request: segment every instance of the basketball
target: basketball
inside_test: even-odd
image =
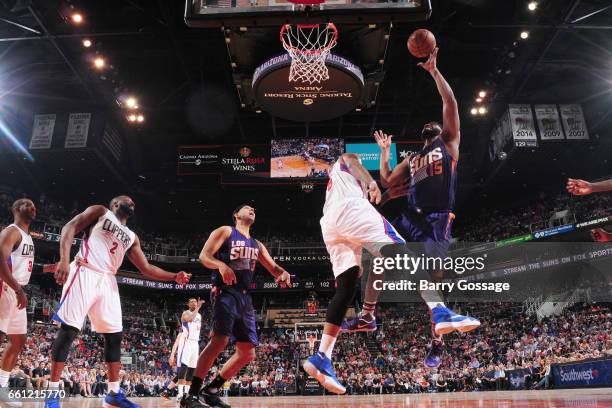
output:
[[[426,29],[418,29],[413,32],[410,36],[407,43],[408,48],[410,52],[414,57],[419,58],[425,58],[429,56],[436,46],[436,41],[435,37],[432,32]]]

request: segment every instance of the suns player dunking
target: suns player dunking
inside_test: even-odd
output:
[[[174,281],[182,285],[188,282],[191,275],[184,272],[172,273],[150,264],[142,251],[139,239],[126,225],[128,218],[134,214],[135,205],[131,198],[126,196],[117,196],[110,203],[110,209],[100,205],[96,205],[89,207],[63,227],[60,242],[60,258],[55,274],[56,283],[63,285],[62,296],[53,320],[61,324],[52,347],[52,362],[49,389],[58,389],[60,377],[73,342],[84,323],[85,316],[89,317],[93,330],[104,335],[104,358],[108,365],[109,391],[104,401],[104,407],[114,407],[129,408],[138,406],[127,400],[119,386],[120,357],[122,336],[122,314],[118,287],[115,275],[123,262],[126,255],[134,266],[146,277],[161,281]],[[70,250],[76,234],[85,231],[80,248],[73,262],[69,262]],[[55,408],[60,407],[59,399],[50,397],[45,400],[45,408]]]
[[[274,277],[276,282],[291,286],[291,278],[287,271],[275,263],[264,245],[250,235],[250,229],[255,220],[255,209],[248,205],[240,205],[233,213],[235,227],[223,226],[213,231],[206,242],[199,257],[201,263],[206,267],[213,270],[212,277],[214,298],[213,303],[213,326],[209,342],[200,355],[188,397],[181,400],[181,406],[190,408],[213,407],[225,408],[230,407],[219,398],[218,393],[224,383],[234,376],[255,357],[255,348],[258,344],[255,315],[249,291],[252,282],[257,261]],[[205,377],[209,372],[217,357],[227,346],[230,340],[235,341],[236,351],[224,365],[214,379],[204,387],[203,392],[206,405],[202,404],[198,398]]]
[[[391,137],[380,131],[375,132],[375,138],[381,149],[380,168],[382,186],[395,190],[396,196],[408,194],[407,205],[403,208],[401,216],[394,220],[393,224],[408,241],[423,243],[426,256],[445,258],[450,244],[452,223],[455,217],[453,212],[457,179],[456,167],[459,158],[460,124],[457,102],[451,88],[436,66],[438,50],[436,47],[426,62],[417,64],[430,73],[435,82],[443,103],[443,126],[436,122],[425,123],[421,135],[424,145],[421,151],[407,158],[391,171],[390,164]],[[363,310],[357,318],[344,324],[345,331],[370,331],[376,329],[374,314],[377,294],[372,292],[369,299],[367,292]],[[433,339],[430,350],[425,360],[426,366],[435,367],[441,364],[442,344],[442,335],[448,329],[436,330],[432,323]],[[450,311],[444,307],[430,304],[433,324],[449,319]],[[472,318],[470,330],[477,328],[480,322]],[[406,190],[396,188],[402,185],[407,186]],[[468,327],[463,327],[461,331],[467,331]],[[439,280],[442,276],[434,276]]]
[[[34,257],[34,245],[29,231],[30,225],[36,216],[36,207],[31,200],[24,198],[14,202],[11,208],[14,219],[13,223],[4,229],[0,234],[0,345],[3,341],[3,335],[7,335],[8,343],[0,362],[0,402],[4,402],[8,407],[20,407],[21,403],[10,398],[7,390],[10,374],[17,362],[18,356],[25,344],[27,331],[27,298],[23,289],[29,282],[33,267]]]

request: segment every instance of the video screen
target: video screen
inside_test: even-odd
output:
[[[288,139],[272,140],[271,145],[271,165],[270,174],[271,178],[324,178],[328,177],[328,168],[344,151],[344,140],[337,138],[309,138],[307,139]]]

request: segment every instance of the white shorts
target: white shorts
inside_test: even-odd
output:
[[[177,361],[179,362],[178,366],[184,365],[190,368],[196,368],[199,355],[199,341],[192,339],[183,340],[179,344]]]
[[[342,273],[354,266],[361,266],[362,249],[366,249],[375,256],[380,256],[380,250],[383,246],[394,243],[404,244],[405,240],[401,237],[390,223],[365,199],[357,199],[353,198],[330,207],[320,221],[323,238],[327,248],[333,268],[334,277],[338,277]]]
[[[17,308],[17,298],[15,292],[6,283],[0,283],[0,331],[8,335],[19,335],[27,333],[27,315],[26,308],[20,309]]]
[[[89,317],[94,331],[100,333],[116,333],[122,331],[122,313],[118,287],[115,275],[101,273],[73,263],[67,280],[63,287],[62,296],[53,320],[76,328],[81,330],[84,324],[85,316]]]

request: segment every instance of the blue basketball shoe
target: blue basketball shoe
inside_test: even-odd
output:
[[[454,331],[467,332],[471,331],[479,327],[481,324],[479,320],[474,318],[457,314],[446,307],[441,305],[438,305],[431,310],[431,320],[434,325],[434,331],[436,335],[442,335],[450,333]]]
[[[44,404],[44,408],[61,408],[60,400],[58,396],[52,396],[48,394],[48,395],[45,399]],[[54,394],[56,393],[52,393],[50,394]]]
[[[341,328],[342,332],[350,333],[363,332],[374,332],[377,328],[376,320],[374,316],[372,316],[372,319],[368,321],[369,320],[364,319],[363,315],[360,313],[350,320],[346,320],[342,322]]]
[[[104,400],[103,406],[106,408],[139,408],[139,405],[133,403],[128,400],[125,395],[123,390],[121,389],[117,393],[110,391],[106,396]]]
[[[432,368],[436,368],[440,366],[441,362],[441,357],[443,353],[443,342],[438,340],[432,340],[430,349],[424,361],[426,366]]]
[[[304,370],[318,381],[324,388],[333,393],[338,394],[343,394],[346,392],[346,388],[338,381],[330,359],[322,352],[318,352],[306,360],[303,365]]]

